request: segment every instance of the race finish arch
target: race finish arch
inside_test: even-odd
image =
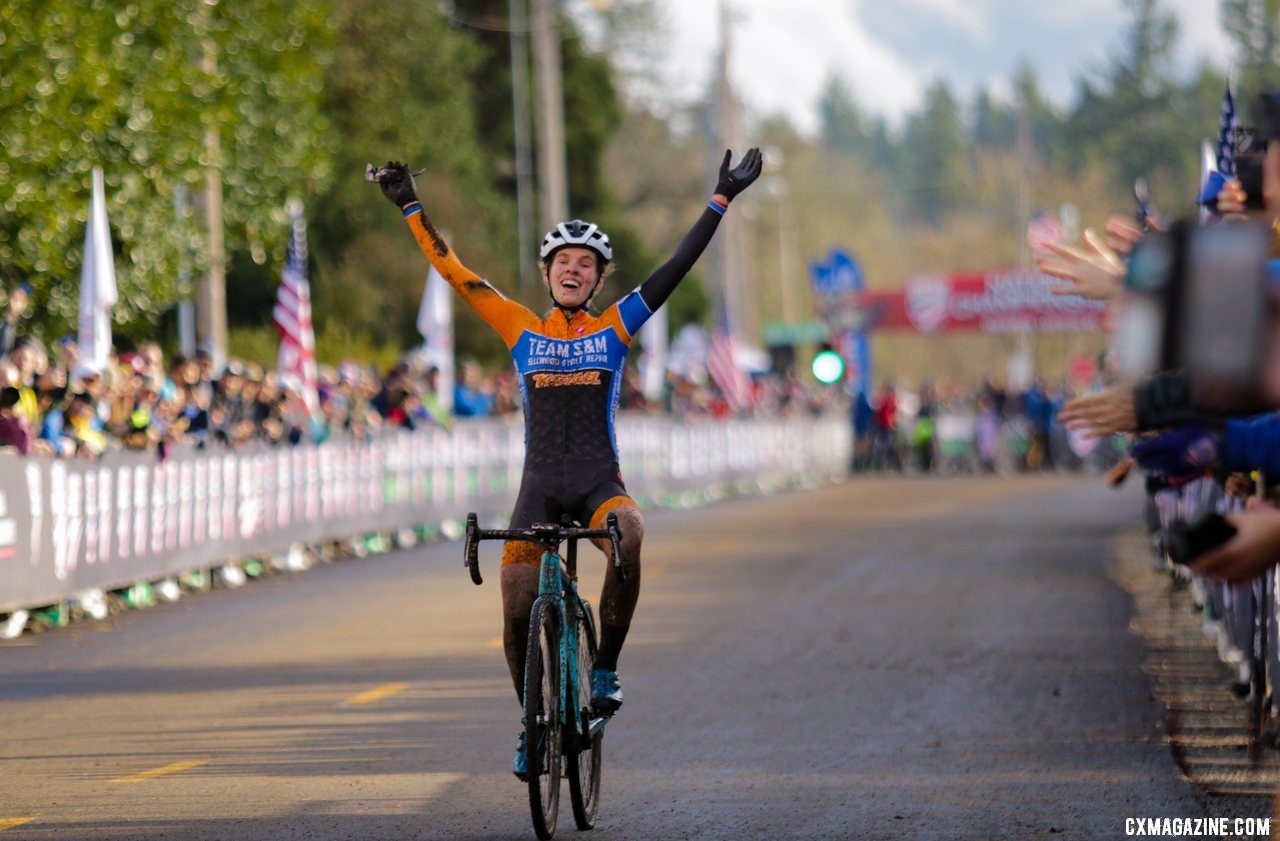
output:
[[[876,335],[876,354],[889,374],[919,380],[941,377],[968,379],[990,376],[1012,380],[1036,373],[1078,381],[1092,377],[1084,363],[1102,347],[1106,303],[1055,292],[1063,283],[1033,270],[1008,269],[913,276],[896,290],[864,290],[860,272],[849,272],[850,256],[835,250],[827,261],[811,265],[816,314],[829,333],[831,344],[870,377],[868,333]],[[1037,337],[1034,342],[1039,360],[1025,360],[1028,370],[1015,377],[1016,344],[1010,337]]]
[[[822,319],[832,326],[852,320],[863,329],[914,331],[923,335],[974,331],[995,334],[1097,332],[1103,329],[1105,302],[1055,292],[1063,282],[1033,271],[999,270],[978,273],[916,276],[908,279],[901,290],[854,293],[823,301]]]

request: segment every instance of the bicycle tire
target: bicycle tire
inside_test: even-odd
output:
[[[566,730],[565,773],[568,778],[571,805],[576,826],[580,831],[593,829],[598,808],[602,770],[602,731],[592,736],[589,731],[591,718],[591,690],[590,675],[597,653],[596,635],[590,605],[583,600],[581,618],[577,623],[578,645],[577,698],[573,708],[573,720]]]
[[[554,836],[557,821],[562,757],[561,746],[560,675],[560,631],[557,613],[547,604],[538,599],[532,609],[525,673],[525,723],[528,772],[527,782],[532,820],[537,837],[546,841]]]

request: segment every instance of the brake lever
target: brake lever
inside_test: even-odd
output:
[[[469,570],[472,581],[477,585],[481,585],[483,580],[479,571],[478,550],[478,522],[476,513],[469,513],[467,519],[464,547],[464,554],[465,564]]]

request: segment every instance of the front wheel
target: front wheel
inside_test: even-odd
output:
[[[581,603],[581,616],[576,625],[577,641],[576,676],[577,690],[570,725],[567,729],[566,772],[575,822],[579,830],[589,830],[594,826],[599,800],[602,763],[602,744],[603,732],[598,730],[593,737],[590,732],[591,710],[591,688],[590,677],[597,650],[596,636],[590,607],[585,601]]]
[[[532,609],[526,662],[524,700],[529,799],[534,829],[539,839],[551,839],[556,829],[562,760],[559,692],[560,682],[560,631],[556,611],[539,600]]]

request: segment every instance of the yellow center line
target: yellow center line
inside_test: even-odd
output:
[[[490,640],[486,643],[486,647],[493,649],[500,649],[504,647],[504,640],[501,635]]]
[[[183,760],[136,774],[113,779],[112,782],[121,783],[130,783],[143,781],[196,768],[207,764],[207,760]]]
[[[29,817],[24,818],[14,818],[4,819],[0,818],[0,832],[31,822],[36,819]]]
[[[353,696],[345,701],[344,705],[350,706],[371,704],[402,691],[408,687],[408,683],[389,683],[366,691]]]

